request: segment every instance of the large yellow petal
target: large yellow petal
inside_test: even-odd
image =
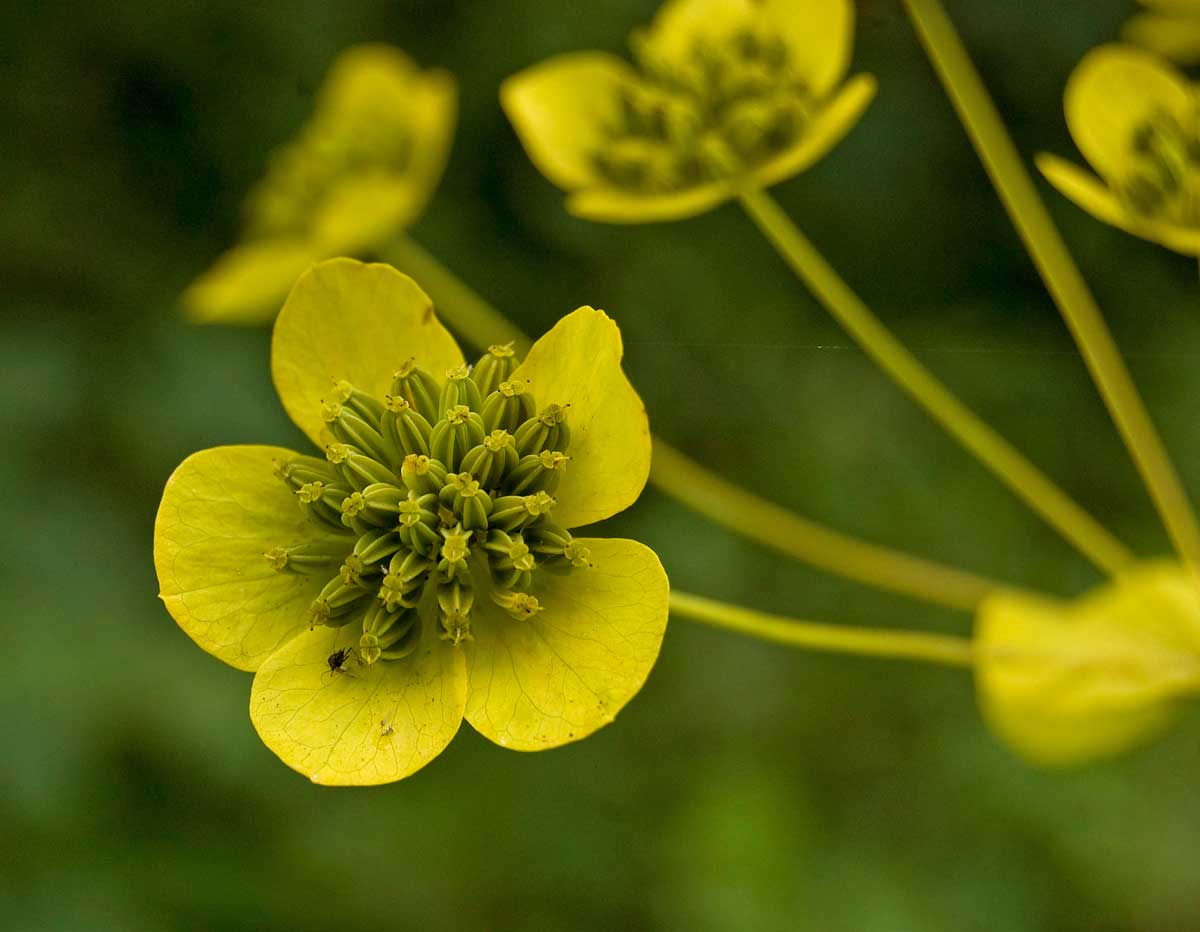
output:
[[[1109,44],[1090,51],[1072,73],[1065,92],[1065,112],[1069,128],[1077,146],[1099,174],[1109,180],[1121,177],[1127,165],[1134,131],[1155,111],[1163,110],[1176,115],[1187,114],[1192,100],[1192,91],[1186,79],[1172,67],[1149,53],[1131,46]]]
[[[314,262],[325,256],[314,243],[302,239],[272,238],[245,243],[229,250],[188,287],[182,298],[184,309],[192,320],[202,323],[247,324],[263,324],[274,319],[296,279]]]
[[[506,747],[519,750],[539,750],[581,739],[608,723],[639,690],[658,656],[668,615],[668,579],[655,553],[637,542],[617,539],[581,539],[590,550],[593,567],[560,573],[547,569],[537,571],[534,592],[544,608],[529,620],[515,620],[493,606],[477,603],[472,618],[474,641],[465,642],[470,684],[465,717],[481,734]]]
[[[977,686],[982,712],[995,732],[1017,752],[1034,763],[1051,766],[1080,764],[1126,750],[1153,737],[1173,719],[1180,696],[1200,690],[1200,589],[1190,572],[1174,564],[1148,564],[1137,568],[1075,603],[1062,603],[1003,593],[984,602],[976,624]]]
[[[323,199],[313,219],[312,228],[314,240],[319,243],[327,256],[360,253],[379,246],[415,220],[430,193],[421,189],[406,175],[378,169],[338,179]]]
[[[589,220],[612,223],[643,223],[681,220],[707,212],[735,195],[737,190],[732,183],[711,182],[673,192],[659,194],[637,193],[606,186],[598,186],[576,191],[568,195],[566,207],[571,214]]]
[[[793,65],[798,74],[808,82],[811,91],[817,96],[824,96],[835,87],[847,70],[852,50],[854,31],[854,7],[850,0],[765,0],[762,5],[764,18],[787,44]]]
[[[405,659],[379,662],[369,667],[350,659],[341,672],[331,672],[328,659],[338,649],[356,647],[356,627],[305,631],[279,649],[259,669],[252,685],[250,716],[263,742],[288,765],[314,782],[329,785],[375,785],[403,779],[431,761],[449,744],[461,724],[466,694],[466,677],[463,653],[437,637],[433,622],[427,622],[418,650]]]
[[[773,185],[805,170],[822,158],[854,127],[875,95],[877,83],[874,77],[869,75],[858,75],[846,83],[826,106],[817,112],[808,128],[790,149],[780,154],[755,172],[755,177],[764,187]]]
[[[431,300],[412,279],[383,264],[366,264],[342,257],[313,266],[295,285],[276,321],[272,343],[272,373],[280,399],[291,418],[316,443],[321,444],[321,403],[337,380],[345,380],[380,399],[389,390],[393,372],[411,356],[440,379],[445,370],[464,362],[455,340],[435,316]]]
[[[1200,4],[1187,8],[1181,8],[1180,12],[1148,13],[1134,16],[1124,24],[1121,30],[1121,40],[1137,45],[1181,66],[1190,67],[1200,63]]]
[[[1174,251],[1187,255],[1200,255],[1200,229],[1191,229],[1161,222],[1142,221],[1129,211],[1107,184],[1088,172],[1059,157],[1042,153],[1036,159],[1038,168],[1050,183],[1078,206],[1098,219],[1133,235],[1159,243]]]
[[[291,491],[273,472],[275,462],[296,456],[288,449],[265,446],[232,446],[209,449],[192,455],[179,466],[166,483],[154,529],[154,560],[160,587],[160,596],[177,624],[203,649],[238,669],[254,670],[284,642],[306,627],[306,608],[327,580],[318,576],[275,571],[264,554],[277,547],[326,540],[335,548],[342,538],[323,532],[303,516]],[[353,547],[352,538],[344,538],[347,552]]]
[[[618,115],[620,87],[638,80],[636,74],[628,64],[615,56],[599,52],[578,52],[555,56],[506,79],[501,86],[501,103],[531,160],[550,181],[567,191],[594,185],[597,179],[592,155],[607,142],[607,132]]]
[[[615,322],[603,312],[585,306],[564,317],[532,346],[523,364],[513,373],[513,380],[527,380],[540,407],[553,403],[570,406],[567,420],[571,433],[568,464],[556,494],[555,520],[567,529],[593,523],[623,510],[636,500],[648,479],[650,460],[650,433],[645,407],[620,366],[623,350],[620,332]]]
[[[730,40],[733,35],[754,23],[762,13],[762,7],[751,0],[666,0],[659,9],[649,27],[640,34],[640,40],[654,58],[677,66],[690,66],[691,51],[698,42],[719,48]]]

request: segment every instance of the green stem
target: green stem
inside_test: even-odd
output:
[[[1011,219],[1070,330],[1093,379],[1115,423],[1178,552],[1193,566],[1200,566],[1200,528],[1183,487],[1093,297],[1045,207],[999,115],[952,24],[938,0],[905,0],[908,13],[948,94]]]
[[[888,629],[871,629],[816,623],[762,613],[672,589],[669,600],[672,613],[706,624],[776,643],[824,651],[919,661],[971,668],[974,658],[971,641],[961,637]]]
[[[1012,491],[1100,568],[1112,574],[1134,560],[1127,549],[1023,456],[962,403],[919,362],[881,322],[838,275],[765,190],[754,190],[742,193],[741,202],[762,233],[832,315],[893,380],[928,411],[940,424]]]
[[[1001,584],[980,576],[856,539],[801,517],[720,478],[655,436],[650,481],[659,489],[718,524],[792,558],[858,582],[972,613],[987,595]],[[524,334],[411,238],[402,237],[388,249],[385,257],[414,278],[430,293],[441,315],[470,342],[479,347],[512,341],[523,350],[531,344]]]

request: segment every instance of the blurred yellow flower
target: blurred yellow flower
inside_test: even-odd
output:
[[[621,369],[621,333],[604,313],[585,306],[565,317],[519,361],[509,346],[493,347],[470,368],[419,286],[390,267],[335,258],[315,266],[299,280],[275,323],[271,369],[283,405],[298,426],[327,454],[321,459],[267,446],[228,446],[201,451],[183,462],[166,484],[155,528],[155,562],[164,603],[179,625],[204,649],[235,667],[256,672],[249,711],[262,740],[287,764],[320,784],[378,784],[408,776],[441,752],[466,718],[480,733],[509,749],[536,750],[583,738],[610,721],[641,687],[658,654],[667,621],[668,581],[655,552],[632,540],[574,537],[569,530],[610,517],[635,501],[649,476],[650,438],[644,406]]]
[[[509,78],[501,88],[502,103],[532,160],[547,178],[568,192],[567,209],[579,216],[607,222],[643,222],[672,220],[703,213],[746,188],[771,186],[806,169],[831,149],[853,127],[875,92],[875,79],[862,74],[843,84],[853,41],[853,5],[843,0],[667,0],[649,28],[634,33],[630,42],[637,68],[605,52],[582,52],[559,55]]]
[[[1200,65],[1200,0],[1140,0],[1147,10],[1130,18],[1122,28],[1121,37],[1124,41],[1140,46],[1182,66]]]
[[[1174,563],[1158,562],[1140,565],[1072,603],[1005,593],[994,595],[980,607],[975,640],[977,687],[984,716],[999,737],[1032,763],[1051,766],[1081,764],[1123,751],[1152,738],[1173,721],[1181,698],[1200,692],[1200,589],[1192,572]]]
[[[1195,86],[1171,65],[1140,48],[1113,44],[1095,49],[1086,56],[1072,74],[1065,93],[1065,114],[1073,139],[1099,177],[1057,156],[1041,153],[1036,162],[1046,178],[1075,203],[1102,221],[1186,255],[1200,255],[1200,108]]]
[[[298,276],[316,260],[373,250],[416,220],[438,184],[447,158],[456,116],[456,92],[452,76],[440,70],[421,71],[399,49],[369,43],[348,49],[335,61],[319,93],[314,114],[298,135],[273,155],[266,175],[245,200],[246,226],[243,241],[222,256],[186,290],[182,302],[191,316],[201,322],[264,323],[273,319]]]

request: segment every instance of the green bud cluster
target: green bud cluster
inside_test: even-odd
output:
[[[667,192],[727,177],[764,162],[793,144],[805,131],[810,121],[813,101],[809,86],[799,77],[782,38],[748,26],[719,45],[700,38],[680,60],[664,61],[644,34],[634,34],[632,46],[642,79],[619,88],[615,120],[608,126],[607,141],[592,154],[594,168],[613,185],[641,193]]]
[[[516,619],[527,619],[541,609],[531,589],[541,566],[557,563],[567,570],[589,566],[587,550],[552,520],[554,494],[570,459],[569,407],[551,404],[539,410],[527,384],[511,380],[518,363],[511,346],[492,347],[474,367],[455,367],[440,381],[411,359],[396,370],[390,390],[381,401],[342,381],[322,403],[323,418],[333,441],[326,447],[326,460],[300,455],[275,468],[308,518],[329,533],[317,544],[275,548],[264,555],[275,571],[319,574],[328,580],[307,611],[310,626],[361,626],[358,657],[365,664],[405,657],[414,651],[421,631],[418,610],[436,614],[441,637],[457,644],[472,637],[470,618],[483,598]]]
[[[1186,227],[1200,227],[1200,106],[1183,121],[1164,109],[1154,113],[1134,129],[1129,140],[1130,166],[1118,187],[1127,208],[1135,215],[1151,221],[1163,221]]]

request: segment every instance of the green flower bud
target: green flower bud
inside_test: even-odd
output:
[[[266,560],[278,572],[290,572],[308,575],[329,571],[341,561],[345,552],[345,544],[333,541],[317,541],[288,547],[278,546],[264,553]]]
[[[523,456],[509,478],[510,490],[512,494],[528,494],[543,491],[552,494],[556,490],[569,458],[560,452],[554,451],[543,451],[537,454]]]
[[[446,475],[446,467],[436,460],[424,455],[410,454],[404,458],[401,470],[401,479],[406,487],[417,494],[434,493],[438,492],[444,483]]]
[[[464,455],[461,464],[462,471],[467,472],[476,478],[484,489],[493,490],[499,488],[507,474],[516,467],[519,457],[512,435],[504,430],[494,430],[484,438],[482,444],[475,446]]]
[[[448,474],[446,483],[439,494],[439,503],[450,511],[465,530],[486,530],[488,523],[488,516],[494,508],[490,497],[481,487],[479,482],[466,472]]]
[[[394,373],[390,395],[402,398],[416,411],[430,423],[436,421],[439,415],[438,401],[440,389],[434,377],[426,370],[417,365],[414,359],[409,359]]]
[[[474,601],[474,593],[465,578],[460,578],[438,587],[437,599],[439,611],[439,620],[443,629],[442,639],[449,640],[456,646],[463,640],[473,640],[470,628],[470,615]]]
[[[570,441],[570,431],[566,422],[567,408],[556,404],[550,404],[536,416],[525,421],[517,430],[514,436],[517,451],[523,456],[548,450],[566,452]]]
[[[343,478],[355,491],[363,491],[367,486],[378,483],[400,484],[400,479],[387,467],[378,461],[347,444],[335,443],[326,448],[327,459],[336,467]]]
[[[518,363],[512,342],[507,344],[491,346],[476,364],[471,374],[481,395],[485,398],[498,388],[501,382],[508,380]]]
[[[349,408],[335,402],[324,402],[323,407],[323,417],[334,437],[340,442],[356,448],[380,463],[389,463],[395,459],[395,455],[378,430]]]
[[[442,539],[437,529],[439,520],[435,509],[438,507],[438,496],[432,493],[421,495],[410,491],[407,498],[399,504],[399,535],[404,544],[413,551],[430,559],[437,553]]]
[[[335,394],[337,402],[354,413],[367,424],[378,424],[384,409],[379,400],[357,389],[349,381],[342,380],[335,383]]]
[[[479,414],[472,411],[465,405],[458,404],[447,410],[445,418],[437,423],[433,429],[430,440],[430,456],[445,465],[448,470],[456,470],[464,454],[473,447],[483,442],[485,432],[483,420]]]
[[[445,380],[439,397],[438,410],[445,412],[459,405],[463,405],[478,413],[482,407],[482,398],[478,385],[472,380],[470,369],[465,365],[459,365],[445,372]]]
[[[535,414],[536,408],[534,397],[527,390],[527,383],[518,381],[504,381],[499,384],[496,390],[489,394],[484,401],[481,413],[486,429],[490,431],[501,429],[513,432],[523,423]]]
[[[398,481],[394,483],[383,482],[370,485],[363,489],[361,494],[366,508],[371,514],[371,519],[382,526],[393,523],[398,512],[400,504],[407,499],[409,492]]]
[[[469,545],[472,535],[461,527],[454,528],[442,528],[440,532],[443,538],[438,566],[438,571],[442,579],[449,581],[469,578],[467,559],[470,553]]]
[[[390,611],[400,608],[415,608],[420,598],[420,592],[432,563],[418,554],[399,551],[391,559],[388,570],[380,584],[377,597]]]
[[[395,530],[381,529],[369,531],[360,536],[355,545],[353,553],[364,565],[375,566],[390,558],[402,548],[402,540]]]
[[[489,526],[508,531],[520,530],[549,513],[556,501],[544,490],[530,495],[505,495],[495,499],[493,511],[489,518]]]
[[[430,422],[402,397],[388,394],[385,398],[385,410],[381,418],[381,432],[401,458],[410,454],[429,455],[429,440],[432,430]]]
[[[359,654],[364,664],[369,666],[381,659],[398,659],[411,653],[418,644],[419,620],[417,613],[410,609],[389,610],[381,601],[376,600],[367,609],[363,621],[363,632],[359,644]]]
[[[495,582],[503,589],[527,589],[531,583],[533,571],[536,565],[534,556],[520,534],[509,535],[506,531],[494,529],[489,532],[484,548],[488,555]]]
[[[370,590],[357,583],[346,583],[340,573],[327,583],[318,596],[311,604],[309,610],[309,620],[310,628],[320,625],[332,627],[340,627],[356,619],[358,610],[364,607],[366,599],[371,595]]]
[[[542,610],[542,606],[536,597],[526,593],[517,591],[493,591],[492,596],[493,601],[503,609],[512,617],[518,620],[527,620]]]
[[[344,533],[346,529],[342,522],[341,503],[349,493],[349,489],[339,485],[329,485],[319,480],[302,484],[296,491],[297,498],[305,514],[316,523],[333,530]]]

